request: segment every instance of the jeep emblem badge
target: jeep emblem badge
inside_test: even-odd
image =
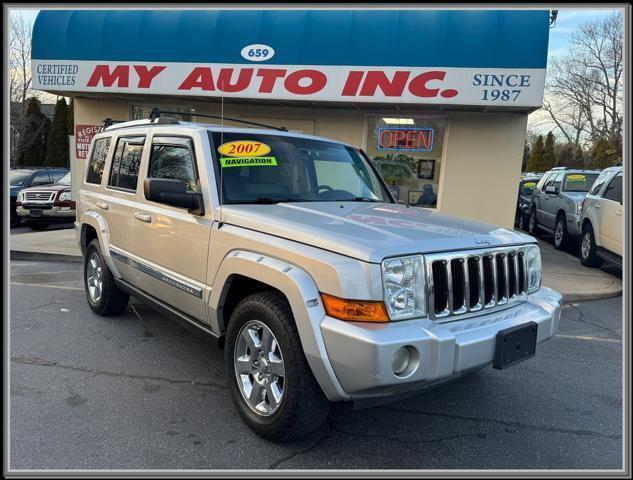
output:
[[[489,237],[485,236],[475,236],[474,239],[474,243],[478,245],[491,245],[492,243],[491,239]]]

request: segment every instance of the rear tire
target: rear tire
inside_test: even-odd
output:
[[[96,313],[102,316],[107,316],[121,314],[126,310],[129,300],[129,295],[125,292],[117,287],[114,280],[114,277],[108,267],[102,255],[98,239],[93,239],[89,244],[86,250],[86,255],[84,261],[84,286],[88,303],[91,309]]]
[[[539,231],[536,218],[536,209],[532,208],[530,212],[530,214],[528,222],[528,233],[531,235],[536,237],[538,235]]]
[[[43,231],[47,229],[49,224],[45,223],[32,221],[27,221],[26,220],[25,225],[33,230],[39,231]]]
[[[321,426],[328,417],[331,406],[314,377],[305,357],[292,313],[285,299],[278,292],[266,291],[253,294],[242,300],[232,313],[227,330],[225,346],[225,368],[232,399],[243,421],[261,437],[276,442],[283,442],[304,436]]]
[[[556,220],[554,235],[554,247],[558,250],[563,250],[566,246],[568,242],[569,237],[566,225],[566,218],[564,214],[560,214]]]
[[[591,224],[584,224],[582,231],[579,254],[581,262],[584,266],[591,267],[597,267],[602,263],[601,259],[597,256],[596,251],[597,247],[595,241],[594,233]]]

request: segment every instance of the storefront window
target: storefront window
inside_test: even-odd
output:
[[[367,152],[373,163],[383,177],[396,200],[404,204],[429,208],[436,208],[439,191],[439,183],[444,135],[447,122],[445,117],[430,117],[424,118],[402,117],[393,118],[385,117],[368,117]]]
[[[157,105],[152,107],[141,105],[130,105],[129,119],[134,120],[145,119],[149,118],[152,109],[156,107],[161,111],[178,112],[178,114],[166,114],[166,116],[176,117],[179,120],[189,122],[194,121],[195,109],[190,107],[182,107],[163,105]]]

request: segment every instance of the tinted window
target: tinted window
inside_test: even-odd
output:
[[[622,201],[622,175],[620,174],[615,177],[609,184],[606,189],[604,194],[604,198],[615,201],[621,203]]]
[[[179,144],[162,144],[161,140],[156,141],[155,136],[155,142],[152,146],[148,177],[153,178],[175,179],[180,180],[185,183],[189,192],[198,192],[197,178],[192,150],[190,149],[185,140]]]
[[[49,175],[47,172],[37,172],[31,182],[31,185],[34,186],[50,184],[51,182]]]
[[[592,186],[589,193],[592,195],[597,195],[608,178],[610,174],[611,173],[607,171],[603,171],[598,177]]]
[[[100,184],[102,179],[105,162],[110,145],[110,137],[100,138],[95,141],[93,148],[92,155],[87,168],[86,181],[87,183]]]
[[[565,175],[564,186],[564,191],[573,192],[588,192],[590,188],[597,178],[599,174],[572,173]]]
[[[139,168],[143,149],[144,137],[123,137],[118,140],[112,163],[110,176],[109,185],[115,187],[128,190],[136,190]]]

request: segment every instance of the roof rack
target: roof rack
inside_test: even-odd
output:
[[[217,115],[194,113],[190,114],[198,117],[211,118],[225,120],[240,123],[256,126],[287,132],[289,130],[285,127],[278,127],[260,123],[256,122],[248,121],[235,118]],[[161,113],[172,115],[183,115],[185,112],[175,112],[165,111],[161,112],[158,108],[153,108],[150,114],[149,119],[155,123],[160,123],[161,117]],[[179,122],[174,119],[170,118],[170,120],[175,120],[177,124]]]

